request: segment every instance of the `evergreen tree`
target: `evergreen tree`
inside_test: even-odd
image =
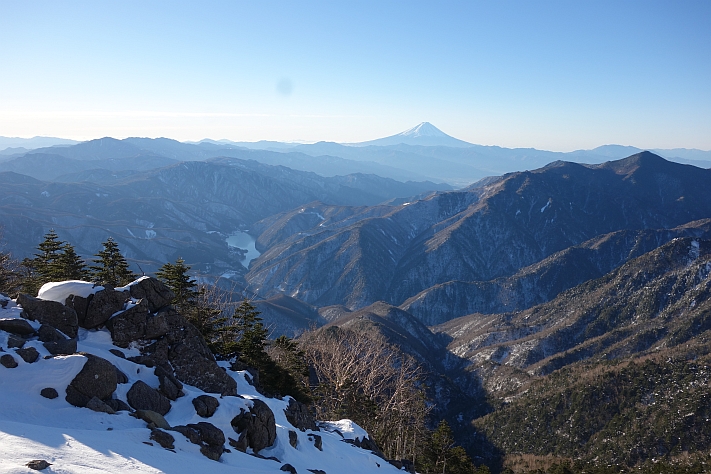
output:
[[[482,466],[478,469],[476,468],[464,449],[460,446],[455,446],[452,430],[446,421],[442,420],[432,434],[425,450],[424,457],[421,461],[421,470],[427,473],[458,474],[482,474],[490,472],[486,466]]]
[[[43,284],[52,281],[64,281],[64,277],[63,268],[59,261],[61,254],[60,252],[64,246],[68,244],[60,240],[53,228],[44,236],[44,240],[38,245],[38,251],[32,259],[26,258],[23,260],[22,265],[26,270],[27,274],[23,286],[23,291],[35,295]]]
[[[120,252],[117,243],[110,237],[102,244],[103,249],[96,254],[97,260],[95,260],[96,265],[90,267],[92,274],[92,278],[102,285],[121,286],[128,284],[137,277],[129,268],[126,260]]]
[[[260,312],[245,298],[235,310],[234,317],[235,329],[237,333],[237,350],[239,351],[240,357],[244,362],[254,367],[258,368],[262,361],[269,358],[265,351],[267,337],[268,333],[262,322],[262,318],[259,317]]]
[[[210,292],[206,286],[198,287],[197,283],[191,279],[188,273],[191,267],[186,265],[182,258],[178,258],[174,264],[166,262],[156,273],[156,277],[163,281],[172,290],[175,295],[172,303],[183,316],[198,329],[214,355],[220,359],[228,359],[236,355],[237,350],[236,346],[237,332],[232,322],[232,318],[227,316],[228,308],[223,303],[215,287]]]
[[[178,258],[174,264],[168,263],[164,264],[156,273],[156,277],[163,281],[172,290],[175,295],[172,303],[179,311],[184,313],[189,311],[197,305],[198,290],[196,290],[197,283],[191,279],[188,273],[191,267],[186,265],[182,258]]]
[[[57,268],[56,274],[61,277],[60,280],[86,280],[90,278],[90,274],[83,259],[77,255],[73,246],[68,243],[64,243],[61,253],[55,258],[55,265]]]
[[[273,392],[279,396],[289,395],[302,403],[309,404],[312,400],[309,387],[309,369],[305,354],[300,348],[298,342],[283,335],[268,344],[267,352],[270,359],[274,361],[276,369],[271,376],[265,380],[265,385],[271,386]]]

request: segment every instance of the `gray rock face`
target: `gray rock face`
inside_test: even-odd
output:
[[[113,343],[120,347],[128,347],[129,342],[141,339],[145,336],[147,319],[150,314],[147,303],[141,299],[138,304],[108,320],[106,324],[111,333]]]
[[[170,303],[176,295],[160,280],[151,277],[143,279],[129,287],[130,295],[132,298],[145,300],[150,312],[154,313]]]
[[[28,363],[32,363],[36,362],[39,357],[39,352],[33,347],[24,348],[24,349],[20,348],[15,351],[24,361]]]
[[[152,388],[142,381],[139,380],[132,385],[127,394],[127,400],[130,406],[137,410],[148,410],[156,412],[162,415],[166,415],[171,408],[170,400],[157,390]]]
[[[122,310],[127,299],[126,293],[115,291],[109,287],[94,294],[88,305],[87,314],[83,326],[88,329],[95,328],[105,323],[117,312]]]
[[[174,371],[175,377],[184,383],[195,386],[206,392],[224,395],[236,395],[236,383],[215,361],[213,356],[198,330],[188,322],[172,308],[168,307],[158,312],[155,317],[162,321],[161,325],[167,328],[167,332],[152,344],[144,348],[144,356],[150,358],[157,365],[162,367],[169,372]]]
[[[196,351],[190,340],[176,345],[169,351],[169,359],[175,370],[176,376],[185,383],[195,386],[208,393],[218,393],[222,395],[236,395],[236,391],[237,383],[224,370],[217,365],[211,355],[209,358],[205,356],[199,357],[200,351]],[[204,345],[204,341],[200,340],[200,346]]]
[[[23,313],[28,319],[38,321],[58,329],[71,338],[75,338],[78,333],[78,319],[75,310],[57,302],[43,300],[24,294],[20,294],[17,299],[17,303],[23,308]]]
[[[197,329],[171,307],[165,307],[152,316],[148,310],[148,301],[146,297],[140,304],[111,318],[107,323],[115,344],[127,347],[130,342],[156,339],[153,343],[143,348],[141,356],[130,357],[129,360],[151,367],[160,367],[164,371],[158,373],[161,384],[161,391],[173,401],[182,394],[182,382],[197,387],[204,391],[224,395],[236,395],[236,381],[218,366],[212,354]],[[91,313],[86,319],[90,320]],[[95,296],[91,304],[96,300]]]
[[[296,448],[298,443],[298,435],[295,431],[291,430],[288,431],[289,437],[289,441],[290,445],[294,448]]]
[[[195,409],[197,414],[201,417],[206,418],[213,416],[216,410],[219,406],[219,401],[214,397],[207,395],[200,395],[192,400],[192,403]]]
[[[100,400],[109,399],[117,387],[116,369],[111,363],[106,360],[91,354],[82,353],[87,359],[82,369],[70,383],[67,388],[66,401],[73,405],[80,407],[85,407],[94,396]]]
[[[24,319],[10,318],[4,318],[0,320],[0,330],[5,331],[9,333],[24,337],[29,336],[34,334],[35,332],[34,328]]]
[[[5,355],[0,356],[0,364],[7,368],[16,368],[18,365],[17,361],[16,361],[12,355],[8,354],[3,354]]]
[[[312,415],[308,409],[304,404],[297,401],[291,398],[286,409],[284,410],[287,420],[293,426],[301,431],[310,430],[318,431],[319,430]]]
[[[236,445],[232,445],[236,448],[245,451],[249,446],[253,449],[255,453],[265,448],[272,446],[276,439],[276,428],[274,415],[267,405],[260,400],[253,400],[253,405],[248,411],[240,410],[240,413],[231,420],[231,424],[236,433],[240,435]]]

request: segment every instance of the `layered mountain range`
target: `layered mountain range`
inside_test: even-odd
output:
[[[108,236],[115,238],[131,263],[149,272],[181,256],[201,275],[229,275],[237,290],[253,297],[274,337],[334,325],[381,336],[420,363],[435,417],[449,419],[460,442],[489,463],[516,455],[557,455],[563,460],[622,462],[630,466],[708,449],[703,390],[707,385],[711,267],[711,198],[706,191],[711,169],[669,161],[651,152],[614,146],[568,154],[455,144],[428,123],[406,132],[374,143],[293,145],[206,142],[186,144],[163,139],[106,139],[6,155],[0,168],[0,220],[7,249],[18,257],[29,256],[50,227],[86,257],[93,255]],[[245,267],[244,251],[228,246],[226,239],[236,231],[248,232],[260,254]],[[621,444],[636,453],[629,456],[606,444],[615,431],[636,433]],[[646,424],[638,420],[671,416],[685,410],[684,423]],[[632,388],[623,394],[615,388],[626,379]],[[705,157],[684,151],[686,162]],[[421,181],[397,181],[404,176],[422,177]],[[343,167],[368,173],[338,173]],[[423,139],[443,141],[425,146]]]
[[[485,185],[462,191],[440,193],[409,203],[356,208],[319,205],[300,208],[256,224],[257,246],[264,253],[252,264],[246,277],[252,290],[265,297],[282,292],[319,306],[342,304],[353,310],[381,300],[408,308],[416,308],[443,291],[442,304],[425,306],[423,311],[413,310],[427,324],[436,324],[478,308],[474,301],[482,298],[479,290],[453,295],[462,282],[482,282],[515,276],[521,270],[560,252],[610,232],[673,228],[711,215],[711,198],[703,191],[711,171],[669,162],[647,151],[619,161],[594,166],[557,162],[536,171],[511,173]],[[593,249],[590,259],[557,255],[555,266],[559,270],[565,265],[599,267],[588,276],[600,276],[623,262],[633,249],[640,251],[662,243],[664,237],[649,236],[650,244],[645,247],[643,234],[607,237],[608,244],[591,242],[583,245]],[[507,307],[506,294],[502,294],[499,302],[490,303],[488,312]],[[531,303],[542,301],[527,291]],[[569,249],[567,254],[585,252]],[[566,278],[564,285],[577,282]],[[605,253],[619,254],[609,259]],[[476,283],[464,284],[472,290]],[[505,287],[514,283],[498,282]]]

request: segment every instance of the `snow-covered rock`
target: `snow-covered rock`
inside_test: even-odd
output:
[[[396,468],[372,453],[343,441],[368,437],[366,432],[348,420],[325,423],[330,429],[317,432],[310,430],[300,431],[290,424],[285,413],[291,399],[276,400],[262,396],[248,382],[244,372],[230,370],[228,363],[218,363],[239,389],[238,396],[220,396],[218,405],[207,423],[196,411],[193,400],[207,394],[194,386],[182,383],[182,396],[172,400],[164,421],[171,427],[199,427],[204,439],[195,444],[179,431],[151,429],[147,423],[124,409],[111,414],[114,406],[125,406],[129,390],[138,383],[160,391],[160,367],[148,367],[128,359],[141,360],[139,350],[135,346],[119,349],[113,344],[110,331],[103,327],[97,329],[79,328],[77,339],[79,353],[53,357],[40,341],[32,337],[24,342],[24,349],[31,349],[40,355],[31,363],[26,361],[8,344],[11,334],[0,329],[0,347],[17,362],[14,368],[0,367],[0,473],[27,473],[27,462],[38,459],[49,461],[53,472],[70,473],[129,472],[158,473],[208,472],[279,473],[282,465],[289,464],[299,473],[319,470],[329,473],[378,473],[397,472]],[[256,405],[264,405],[274,416],[275,435],[270,445],[259,451],[260,457],[254,456],[250,448],[244,453],[224,443],[225,452],[213,443],[220,440],[219,431],[227,438],[239,438],[231,423],[238,414],[252,411]],[[100,358],[114,366],[128,382],[110,386],[113,393],[103,401],[95,397],[90,405],[99,411],[74,406],[66,400],[67,389],[79,374],[87,372],[91,358]],[[52,284],[41,295],[51,300],[65,298],[69,287],[88,296],[89,286],[81,282]],[[21,319],[23,308],[11,299],[0,311],[0,319]],[[27,321],[35,330],[39,330],[39,321]],[[295,447],[289,440],[296,435]],[[320,437],[318,448],[314,441]]]

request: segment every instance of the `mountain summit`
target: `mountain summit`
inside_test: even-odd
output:
[[[403,144],[411,145],[430,146],[465,147],[469,147],[473,144],[452,137],[443,132],[429,122],[422,122],[417,126],[395,135],[379,139],[363,142],[351,144],[353,146],[389,146]]]

